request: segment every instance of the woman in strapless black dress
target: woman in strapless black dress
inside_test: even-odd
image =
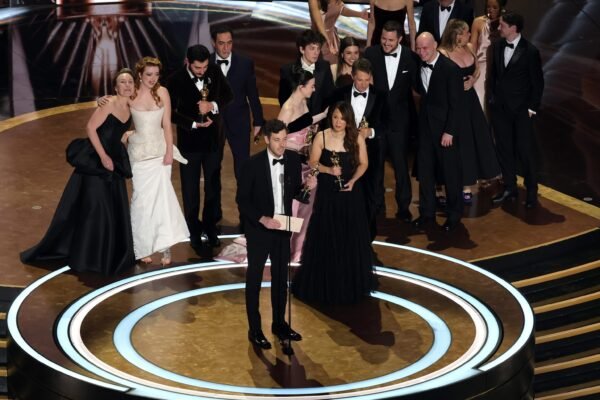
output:
[[[365,207],[361,178],[368,165],[365,141],[356,131],[352,109],[348,103],[340,102],[330,108],[330,128],[319,133],[314,137],[309,164],[319,170],[317,190],[313,211],[308,227],[302,254],[301,265],[294,276],[292,288],[294,295],[304,301],[327,305],[334,304],[349,304],[359,302],[377,287],[377,280],[373,269],[370,233]],[[343,180],[343,189],[339,189],[338,177]]]
[[[131,116],[127,102],[134,90],[134,78],[131,70],[121,70],[117,75],[114,84],[117,94],[110,100],[109,104],[95,110],[87,125],[88,139],[75,139],[67,148],[67,160],[75,169],[65,188],[50,225],[43,239],[35,246],[21,253],[21,262],[28,264],[47,267],[60,267],[67,265],[76,271],[91,271],[108,275],[124,273],[135,264],[127,191],[125,180],[132,177],[127,151],[121,140],[130,125]]]

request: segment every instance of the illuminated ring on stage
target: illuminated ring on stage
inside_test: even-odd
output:
[[[95,359],[78,337],[80,324],[84,317],[94,306],[110,296],[115,291],[125,290],[140,283],[162,278],[166,275],[172,276],[190,272],[194,270],[208,270],[222,268],[239,267],[239,264],[222,264],[212,263],[200,265],[178,267],[167,270],[156,271],[117,282],[90,293],[82,298],[67,310],[59,322],[57,336],[62,347],[71,358],[85,368],[107,379],[126,385],[136,387],[136,391],[141,390],[145,392],[152,389],[148,387],[142,388],[137,385],[152,385],[155,391],[160,389],[182,393],[199,395],[198,391],[191,391],[172,387],[141,379],[133,376],[128,379],[122,379],[125,373],[105,364],[101,369],[87,361]],[[383,391],[389,392],[392,388],[397,395],[405,394],[422,390],[422,386],[428,384],[427,379],[450,381],[464,378],[474,373],[471,369],[483,362],[493,351],[499,339],[499,328],[495,319],[489,310],[475,299],[463,292],[446,284],[416,275],[385,268],[378,268],[378,274],[392,277],[402,275],[412,275],[410,280],[421,281],[421,285],[435,287],[432,282],[436,284],[475,301],[479,310],[485,314],[485,324],[479,324],[484,328],[475,330],[481,334],[485,331],[486,324],[491,327],[490,334],[483,344],[475,345],[456,362],[440,370],[437,378],[431,374],[414,381],[404,382],[382,388],[353,392],[353,397],[362,394],[372,394]],[[239,398],[239,396],[221,394],[217,396],[213,393],[200,393],[204,396],[211,397],[218,397]],[[66,329],[67,325],[78,349],[72,347]],[[481,318],[477,312],[471,312],[470,316],[476,315],[475,321]],[[341,395],[332,394],[324,397],[335,398]],[[76,319],[72,320],[75,313],[79,314]],[[284,389],[289,395],[291,389]],[[77,350],[85,356],[81,357]],[[331,393],[331,386],[327,389]],[[384,297],[390,295],[380,294]],[[448,374],[454,369],[454,373]]]

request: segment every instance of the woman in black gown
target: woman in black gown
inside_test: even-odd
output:
[[[475,185],[478,179],[488,180],[498,177],[501,173],[489,127],[482,107],[474,87],[475,83],[480,77],[474,48],[469,41],[470,37],[468,24],[462,20],[450,19],[442,36],[439,51],[459,66],[464,80],[464,89],[461,101],[464,112],[464,117],[461,121],[459,146],[462,160],[463,201],[468,205],[472,203],[472,194],[470,186]]]
[[[313,211],[309,224],[302,254],[301,264],[294,277],[292,288],[294,295],[304,301],[325,304],[349,304],[358,302],[376,288],[377,281],[373,268],[369,229],[360,179],[366,170],[368,165],[365,141],[359,134],[355,126],[352,108],[348,103],[340,102],[330,108],[330,128],[318,133],[313,140],[309,164],[319,171],[317,189]],[[340,190],[338,178],[344,181]]]
[[[67,160],[75,169],[65,188],[50,225],[43,239],[35,246],[21,253],[21,261],[27,264],[50,267],[69,265],[74,271],[92,271],[108,275],[122,273],[133,266],[135,262],[127,193],[125,179],[131,177],[131,169],[126,149],[121,140],[128,128],[131,120],[128,101],[134,90],[134,76],[132,70],[124,69],[117,74],[113,84],[117,95],[112,97],[107,105],[96,109],[86,126],[88,139],[75,139],[67,148]]]

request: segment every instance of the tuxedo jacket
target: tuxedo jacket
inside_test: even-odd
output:
[[[209,118],[214,121],[209,127],[196,129],[192,133],[192,124],[199,119],[198,104],[202,97],[193,79],[189,75],[187,67],[179,68],[169,79],[168,87],[171,95],[172,111],[172,121],[177,127],[177,144],[182,153],[191,152],[204,152],[217,150],[220,139],[220,123],[221,113],[232,99],[232,92],[220,68],[209,62],[208,68],[205,74],[205,85],[210,80],[208,84],[209,90],[208,101],[215,101],[220,109],[218,114],[209,113]]]
[[[410,118],[408,101],[412,95],[412,87],[414,86],[417,68],[411,50],[405,46],[401,46],[400,56],[398,68],[393,87],[389,88],[384,53],[380,44],[366,48],[365,56],[372,64],[374,86],[379,92],[387,94],[386,98],[388,111],[385,123],[388,130],[404,132],[408,127],[408,122]]]
[[[387,110],[386,97],[384,93],[379,91],[372,85],[370,85],[367,98],[367,102],[363,117],[365,118],[369,125],[369,127],[375,129],[375,138],[382,136],[385,130],[385,122],[382,116],[388,114]],[[352,98],[354,89],[352,84],[336,89],[332,98],[332,104],[336,103],[340,101],[345,101],[350,105]],[[367,139],[367,145],[371,140]]]
[[[540,106],[544,85],[544,80],[540,56],[538,49],[522,37],[521,38],[507,66],[504,65],[504,52],[506,45],[506,40],[500,40],[493,43],[491,52],[492,60],[489,73],[486,80],[488,100],[491,107],[499,107],[515,112],[531,109],[536,112]]]
[[[241,178],[238,182],[236,200],[241,217],[244,222],[245,233],[260,238],[266,238],[274,232],[264,227],[258,220],[263,216],[273,217],[274,213],[274,202],[271,175],[268,155],[266,149],[246,160],[241,171]],[[284,154],[284,206],[286,215],[292,215],[292,201],[294,197],[302,188],[301,171],[301,161],[297,152],[286,150]]]
[[[223,126],[230,132],[250,132],[250,111],[251,109],[254,126],[260,126],[264,125],[264,121],[263,112],[258,93],[256,79],[254,62],[249,58],[236,52],[232,52],[231,59],[231,64],[227,73],[226,79],[233,93],[233,99],[222,111]],[[210,63],[217,65],[215,53],[212,53],[210,57]]]
[[[315,115],[325,110],[330,105],[330,99],[335,87],[329,61],[319,59],[315,65],[314,78],[315,76],[315,91],[307,102],[311,115]],[[301,63],[299,58],[295,63],[287,64],[281,67],[280,72],[280,78],[278,96],[280,107],[289,98],[293,91],[293,68],[301,68]]]
[[[434,142],[439,143],[438,139],[444,133],[450,134],[455,138],[460,138],[460,124],[464,117],[465,106],[461,102],[463,89],[463,81],[460,69],[454,62],[440,54],[432,72],[427,92],[422,81],[420,70],[417,76],[417,91],[421,95],[420,110],[420,131],[427,127],[435,139]]]
[[[443,34],[440,30],[439,22],[440,6],[438,1],[430,1],[423,6],[420,19],[418,34],[425,32],[430,32],[434,37],[438,44],[440,43],[440,39]],[[471,27],[474,19],[473,6],[465,4],[462,0],[455,0],[449,19],[459,19],[464,21]]]

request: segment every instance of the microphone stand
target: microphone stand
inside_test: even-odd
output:
[[[288,247],[287,272],[286,278],[288,306],[288,324],[291,331],[292,324],[292,304],[291,281],[291,240],[286,240],[284,245]],[[282,196],[282,200],[283,210],[286,215],[286,230],[291,231],[291,215],[287,215],[285,208],[286,208],[285,197],[285,186],[286,180],[285,176],[286,162],[285,152],[283,156],[284,160],[284,172],[281,176]],[[282,352],[290,358],[294,353],[291,342],[291,338],[289,336],[285,339],[280,339],[280,343],[282,347]]]

